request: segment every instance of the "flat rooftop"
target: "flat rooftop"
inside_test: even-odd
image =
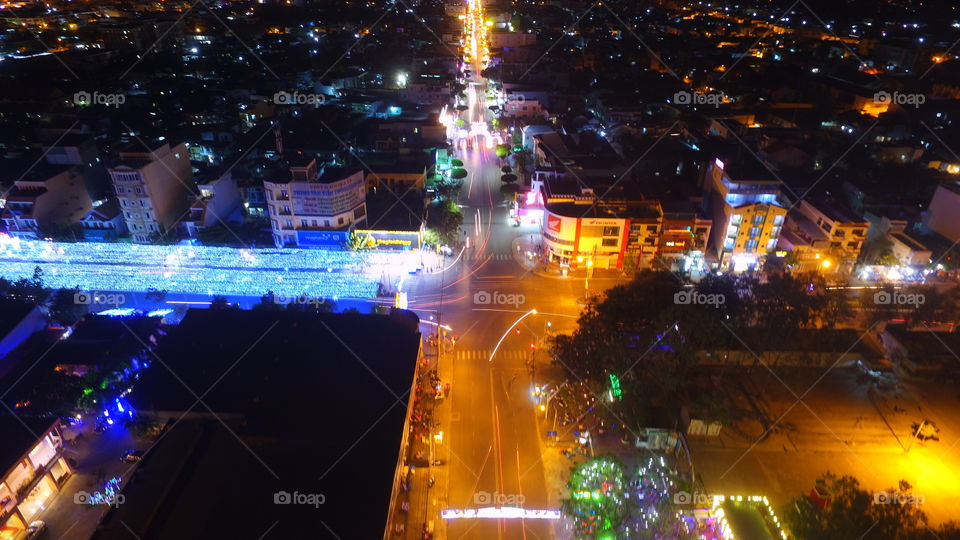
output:
[[[385,529],[390,496],[419,347],[418,319],[411,312],[396,310],[390,315],[325,314],[264,310],[193,310],[161,341],[155,352],[159,360],[145,372],[129,399],[138,412],[176,421],[143,461],[126,493],[127,501],[106,518],[96,539],[129,538],[131,529],[140,538],[248,538],[266,534],[292,538],[381,538]],[[273,504],[277,491],[323,494],[326,501],[321,506]]]

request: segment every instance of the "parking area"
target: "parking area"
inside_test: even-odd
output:
[[[855,476],[867,490],[878,492],[898,486],[905,479],[924,500],[924,510],[935,524],[960,515],[960,483],[956,472],[960,465],[955,444],[960,443],[960,419],[955,411],[958,399],[957,389],[937,384],[905,381],[894,385],[881,384],[853,366],[828,371],[813,369],[773,373],[761,367],[753,371],[727,372],[723,380],[731,403],[754,418],[743,418],[724,428],[719,438],[690,437],[690,446],[697,472],[708,492],[720,494],[766,495],[777,505],[788,503],[793,497],[810,492],[816,479],[825,471]],[[928,422],[934,423],[938,440],[921,440],[913,435]]]

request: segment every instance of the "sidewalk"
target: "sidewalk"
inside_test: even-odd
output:
[[[414,413],[416,420],[411,423],[411,435],[408,452],[403,462],[411,468],[407,480],[410,489],[399,494],[400,505],[407,504],[408,511],[399,510],[403,516],[404,532],[400,534],[393,533],[394,537],[415,540],[422,540],[425,529],[431,527],[435,538],[446,538],[445,526],[440,517],[440,511],[444,506],[449,480],[448,462],[445,440],[437,442],[433,435],[445,432],[450,414],[449,397],[436,400],[432,380],[438,380],[440,384],[451,383],[452,365],[446,359],[451,350],[443,351],[438,363],[437,347],[424,343],[424,364],[419,367],[420,378],[417,384],[417,397]],[[436,379],[430,378],[431,371],[436,373]],[[431,452],[431,438],[434,442]],[[431,477],[434,482],[430,485]]]

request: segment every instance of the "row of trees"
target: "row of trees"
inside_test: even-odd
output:
[[[830,329],[859,317],[862,324],[899,317],[925,324],[931,321],[955,320],[960,303],[956,289],[940,292],[931,287],[924,287],[925,302],[918,306],[904,306],[875,296],[888,291],[869,289],[860,296],[847,290],[828,287],[818,275],[773,274],[763,280],[750,276],[708,276],[693,288],[687,287],[672,273],[643,270],[630,283],[610,289],[603,300],[589,304],[579,319],[576,332],[555,337],[551,352],[574,379],[587,381],[599,396],[605,389],[607,373],[620,376],[624,397],[610,406],[617,418],[642,425],[646,408],[652,403],[693,404],[716,413],[716,420],[724,420],[721,394],[711,385],[699,388],[690,380],[697,356],[702,352],[747,348],[759,357],[766,351],[780,350],[785,340],[792,340],[800,350],[815,346],[802,340],[840,340],[846,337],[833,331],[815,335],[799,332],[805,329]],[[855,343],[820,343],[843,350]]]
[[[935,538],[942,540],[960,540],[960,524],[952,521],[935,528],[928,525],[927,518],[920,505],[918,495],[911,493],[911,486],[902,480],[899,486],[882,492],[872,493],[861,487],[857,479],[850,476],[840,476],[827,472],[817,482],[825,498],[818,502],[807,496],[800,496],[790,503],[782,515],[785,524],[797,540],[843,540],[852,539],[875,540],[917,540]]]

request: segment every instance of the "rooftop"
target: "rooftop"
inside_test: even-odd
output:
[[[3,443],[0,447],[0,474],[6,473],[15,463],[21,457],[31,449],[38,439],[36,434],[43,435],[56,420],[52,418],[39,418],[27,416],[20,416],[16,417],[7,414],[0,416],[0,439]]]
[[[124,504],[109,517],[97,538],[128,538],[129,528],[142,538],[216,537],[241,538],[271,530],[281,536],[318,538],[327,533],[316,525],[322,521],[340,538],[381,538],[383,534],[420,340],[416,316],[400,309],[388,315],[324,314],[261,310],[245,311],[192,309],[155,350],[165,366],[147,370],[129,400],[140,412],[161,411],[160,418],[181,418],[187,410],[206,419],[197,421],[185,420],[176,425],[144,461]],[[304,505],[273,506],[274,492],[324,493],[327,502],[316,508]]]
[[[34,304],[10,299],[0,299],[0,339],[5,338],[9,332],[13,330],[36,306]]]

